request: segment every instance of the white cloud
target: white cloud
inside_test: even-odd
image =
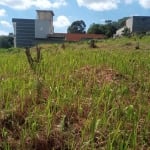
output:
[[[118,3],[120,3],[120,0],[77,0],[78,5],[81,6],[87,7],[89,9],[97,11],[103,11],[107,10],[116,9],[118,7]]]
[[[150,8],[150,0],[125,0],[126,5],[127,4],[130,4],[134,2],[137,3],[139,3],[143,8],[148,9]]]
[[[0,9],[0,17],[3,16],[7,15],[6,14],[6,10],[4,9]]]
[[[0,5],[7,6],[14,9],[23,10],[29,9],[30,7],[34,7],[42,9],[56,8],[60,8],[59,7],[67,5],[66,0],[55,0],[55,2],[52,2],[52,0],[0,0]]]
[[[147,9],[150,8],[150,0],[139,0],[139,4],[143,7]]]
[[[12,26],[10,23],[4,20],[2,20],[0,21],[0,25],[1,25],[5,27],[11,28]]]
[[[54,24],[55,27],[60,28],[66,27],[70,25],[71,24],[69,20],[66,16],[58,16],[56,20],[55,20],[53,24]]]
[[[0,31],[0,35],[8,35],[9,33],[5,31],[1,30]]]
[[[139,3],[141,6],[142,7],[146,9],[149,9],[150,7],[150,0],[76,0],[78,4],[81,7],[82,6],[87,8],[91,10],[98,11],[105,11],[115,9],[119,7],[117,6],[123,2],[126,4]]]
[[[126,5],[127,4],[130,4],[134,2],[136,0],[125,0]]]

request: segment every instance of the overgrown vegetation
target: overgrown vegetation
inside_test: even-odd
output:
[[[0,48],[8,48],[13,47],[13,38],[8,36],[0,36]]]
[[[87,33],[88,33],[92,34],[90,33],[99,34],[103,34],[107,37],[110,38],[108,37],[113,37],[114,34],[116,34],[116,31],[121,28],[125,26],[125,23],[128,18],[129,17],[125,17],[123,18],[118,20],[118,21],[107,20],[106,19],[105,24],[97,24],[95,23],[91,24],[87,31]],[[129,33],[126,29],[124,33],[125,37],[127,34],[127,33],[130,34],[130,31]]]
[[[125,23],[128,18],[129,17],[124,17],[124,18],[117,20],[119,21],[105,20],[105,24],[103,23],[104,24],[99,24],[95,23],[91,24],[89,28],[87,29],[87,33],[92,34],[103,34],[107,37],[110,38],[108,37],[113,37],[113,36],[119,28],[121,28],[125,26]],[[67,33],[84,33],[82,34],[86,33],[86,25],[84,21],[82,20],[76,20],[78,21],[74,21],[69,27],[68,26]],[[127,36],[127,34],[130,35],[130,32],[126,30],[125,29],[124,35]]]
[[[9,150],[7,149],[24,150],[28,149],[45,150],[67,150],[109,149],[119,150],[138,149],[150,149],[150,90],[150,52],[149,37],[143,37],[141,40],[131,36],[129,39],[125,38],[109,40],[97,41],[95,49],[89,48],[89,44],[84,42],[77,43],[65,43],[65,48],[57,44],[40,45],[41,47],[42,59],[39,59],[36,47],[31,49],[30,54],[36,66],[35,72],[32,67],[30,67],[25,54],[25,50],[19,51],[14,53],[6,52],[0,52],[0,142],[0,149]],[[40,101],[37,101],[38,97],[37,84],[37,72],[42,89],[40,89]],[[140,43],[140,49],[135,49],[137,41]],[[38,64],[36,60],[40,60]]]
[[[68,26],[67,33],[82,33],[82,34],[86,33],[85,28],[86,30],[86,25],[84,21],[82,20],[76,20],[78,21],[74,21],[69,27]]]

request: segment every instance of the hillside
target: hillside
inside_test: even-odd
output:
[[[12,49],[0,51],[0,149],[30,150],[34,149],[39,150],[61,150],[72,150],[111,149],[117,150],[138,149],[150,149],[150,70],[150,37],[136,38],[129,38],[113,39],[97,41],[96,44],[97,48],[89,48],[88,42],[70,43],[66,43],[62,46],[59,44],[41,44],[42,50],[42,58],[35,73],[29,66],[24,50]],[[35,48],[32,48],[32,55],[36,56]]]

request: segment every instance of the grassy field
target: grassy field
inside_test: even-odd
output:
[[[125,38],[112,40],[104,40],[96,42],[97,48],[91,49],[86,42],[74,43],[66,43],[63,48],[58,44],[46,44],[40,45],[42,48],[42,61],[38,64],[36,73],[30,68],[24,50],[15,49],[3,50],[0,51],[0,149],[9,150],[73,150],[91,150],[95,149],[100,150],[145,150],[150,149],[150,60],[150,37],[143,37],[142,39],[136,38]],[[32,55],[36,55],[34,47],[32,48]],[[139,42],[139,49],[135,48]]]

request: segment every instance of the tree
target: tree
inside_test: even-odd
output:
[[[111,22],[113,21],[110,22],[106,24],[105,25],[105,34],[107,37],[111,37],[116,33],[117,27],[117,23],[115,22]]]
[[[112,22],[112,20],[105,20],[106,25],[107,24],[111,24]]]
[[[125,26],[125,23],[128,18],[129,17],[124,17],[124,18],[117,20],[119,21],[105,20],[105,24],[97,24],[93,23],[89,28],[87,31],[88,33],[93,34],[91,33],[96,34],[103,34],[108,37],[112,37],[116,32],[119,28],[121,28]]]
[[[108,37],[112,37],[115,33],[117,29],[116,22],[113,22],[109,20],[105,22],[107,23],[105,24],[97,24],[93,23],[89,28],[87,32],[87,33],[92,34],[92,33],[95,34],[103,34],[107,36]]]
[[[0,48],[9,48],[13,46],[13,38],[8,36],[0,36]]]
[[[85,28],[86,30],[86,25],[84,21],[82,20],[78,20],[80,21],[75,21],[68,27],[67,32],[68,33],[86,33]]]
[[[125,27],[123,31],[123,34],[121,35],[129,37],[131,34],[130,29],[126,27]]]
[[[105,33],[104,26],[105,25],[97,24],[93,23],[89,28],[87,32],[87,33],[92,34],[104,34]]]
[[[130,17],[124,17],[120,19],[119,19],[117,23],[118,25],[118,29],[124,27],[126,24],[126,20]]]

